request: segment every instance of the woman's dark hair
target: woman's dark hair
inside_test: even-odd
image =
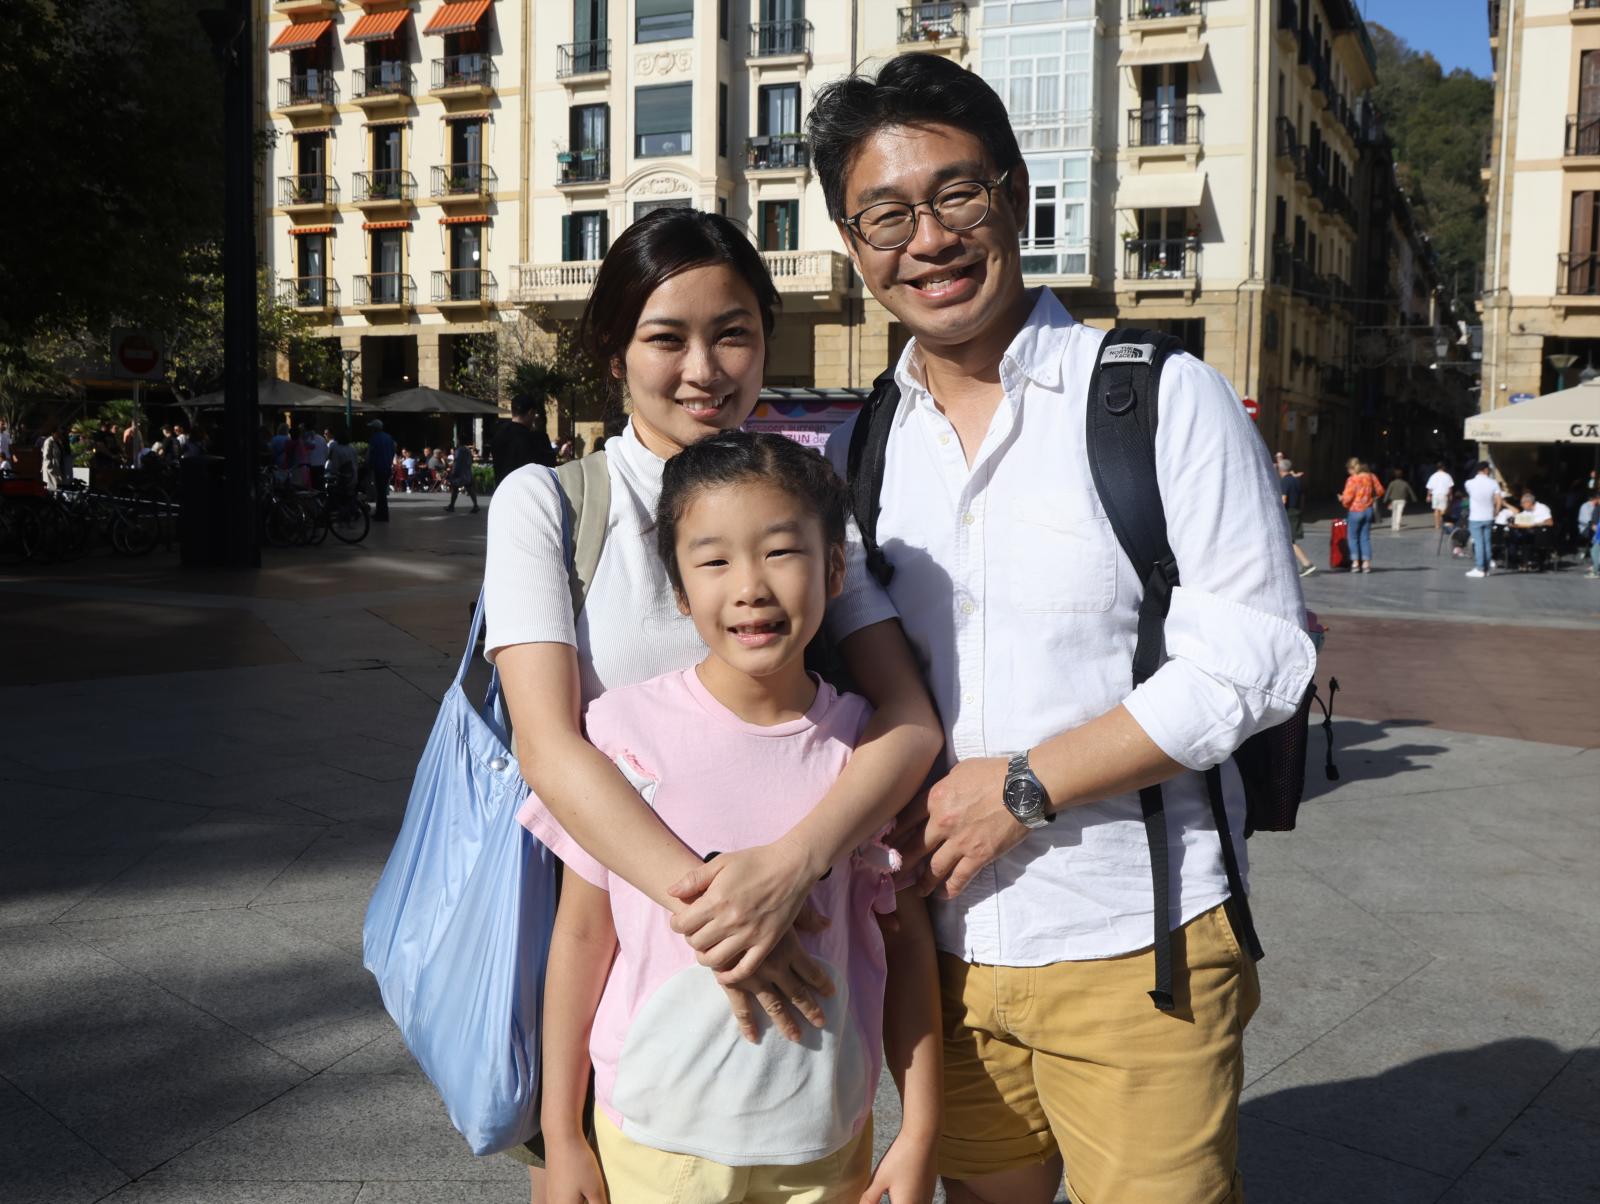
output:
[[[608,383],[614,381],[609,368],[631,341],[645,302],[658,286],[682,271],[721,263],[733,269],[749,286],[757,302],[765,334],[770,340],[780,299],[764,261],[742,228],[724,216],[689,208],[666,208],[655,210],[634,223],[616,240],[602,261],[580,323],[579,344]]]
[[[844,219],[846,175],[856,152],[870,136],[889,126],[939,124],[951,126],[976,136],[1000,173],[1014,169],[1023,159],[1003,101],[983,79],[941,56],[908,52],[886,62],[874,78],[856,73],[827,84],[816,93],[806,122],[806,136],[831,218]]]
[[[732,431],[719,433],[687,447],[666,461],[656,521],[658,552],[676,592],[683,594],[682,576],[676,557],[677,529],[683,514],[697,493],[705,489],[745,482],[760,482],[774,486],[799,501],[819,520],[827,548],[842,547],[845,541],[847,500],[846,489],[824,457],[780,435],[756,432]]]

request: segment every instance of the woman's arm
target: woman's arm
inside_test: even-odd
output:
[[[858,630],[840,644],[849,671],[876,709],[844,772],[817,808],[774,844],[719,857],[709,865],[695,865],[669,892],[687,904],[672,920],[673,929],[685,935],[703,964],[717,970],[724,984],[740,985],[790,928],[811,888],[827,868],[887,824],[921,787],[943,744],[943,732],[898,620],[886,620]]]
[[[592,1025],[617,945],[607,893],[570,871],[564,875],[559,906],[551,938],[544,996],[541,1077],[541,1125],[546,1158],[545,1200],[550,1204],[604,1204],[606,1197],[600,1170],[586,1138],[584,1113],[591,1064],[588,1049]]]
[[[914,889],[899,892],[893,924],[884,925],[887,964],[884,1027],[886,1061],[902,1099],[901,1129],[879,1164],[861,1204],[877,1204],[886,1192],[892,1201],[925,1204],[931,1200],[936,1176],[935,1161],[937,1141],[941,1127],[942,1063],[939,985],[934,944],[925,902]]]

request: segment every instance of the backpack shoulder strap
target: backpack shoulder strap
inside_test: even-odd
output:
[[[894,573],[877,540],[877,526],[888,442],[900,399],[892,365],[875,379],[872,392],[857,418],[847,453],[847,484],[852,512],[862,538],[869,570],[881,586],[887,586]]]
[[[568,568],[574,616],[581,614],[600,559],[608,524],[610,493],[610,484],[605,452],[602,450],[560,466],[553,471],[570,512],[568,529],[571,533],[571,558]]]

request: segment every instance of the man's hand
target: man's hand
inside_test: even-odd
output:
[[[813,869],[804,851],[782,840],[769,845],[720,855],[675,883],[667,893],[687,904],[671,920],[673,930],[685,936],[701,964],[717,971],[725,984],[751,976],[796,921],[805,900],[822,871]]]
[[[928,791],[926,802],[926,822],[918,825],[918,801],[909,806],[897,825],[895,839],[909,865],[928,857],[928,862],[917,882],[917,888],[924,896],[938,892],[942,898],[954,898],[962,892],[979,870],[1021,842],[1028,830],[1003,806],[1002,797],[1007,768],[1006,758],[977,758],[960,762]]]

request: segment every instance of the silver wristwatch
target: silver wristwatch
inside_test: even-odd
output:
[[[1054,820],[1055,815],[1049,808],[1049,798],[1044,786],[1030,768],[1028,752],[1024,751],[1013,755],[1009,760],[1003,792],[1003,803],[1014,818],[1029,829],[1037,829]]]

